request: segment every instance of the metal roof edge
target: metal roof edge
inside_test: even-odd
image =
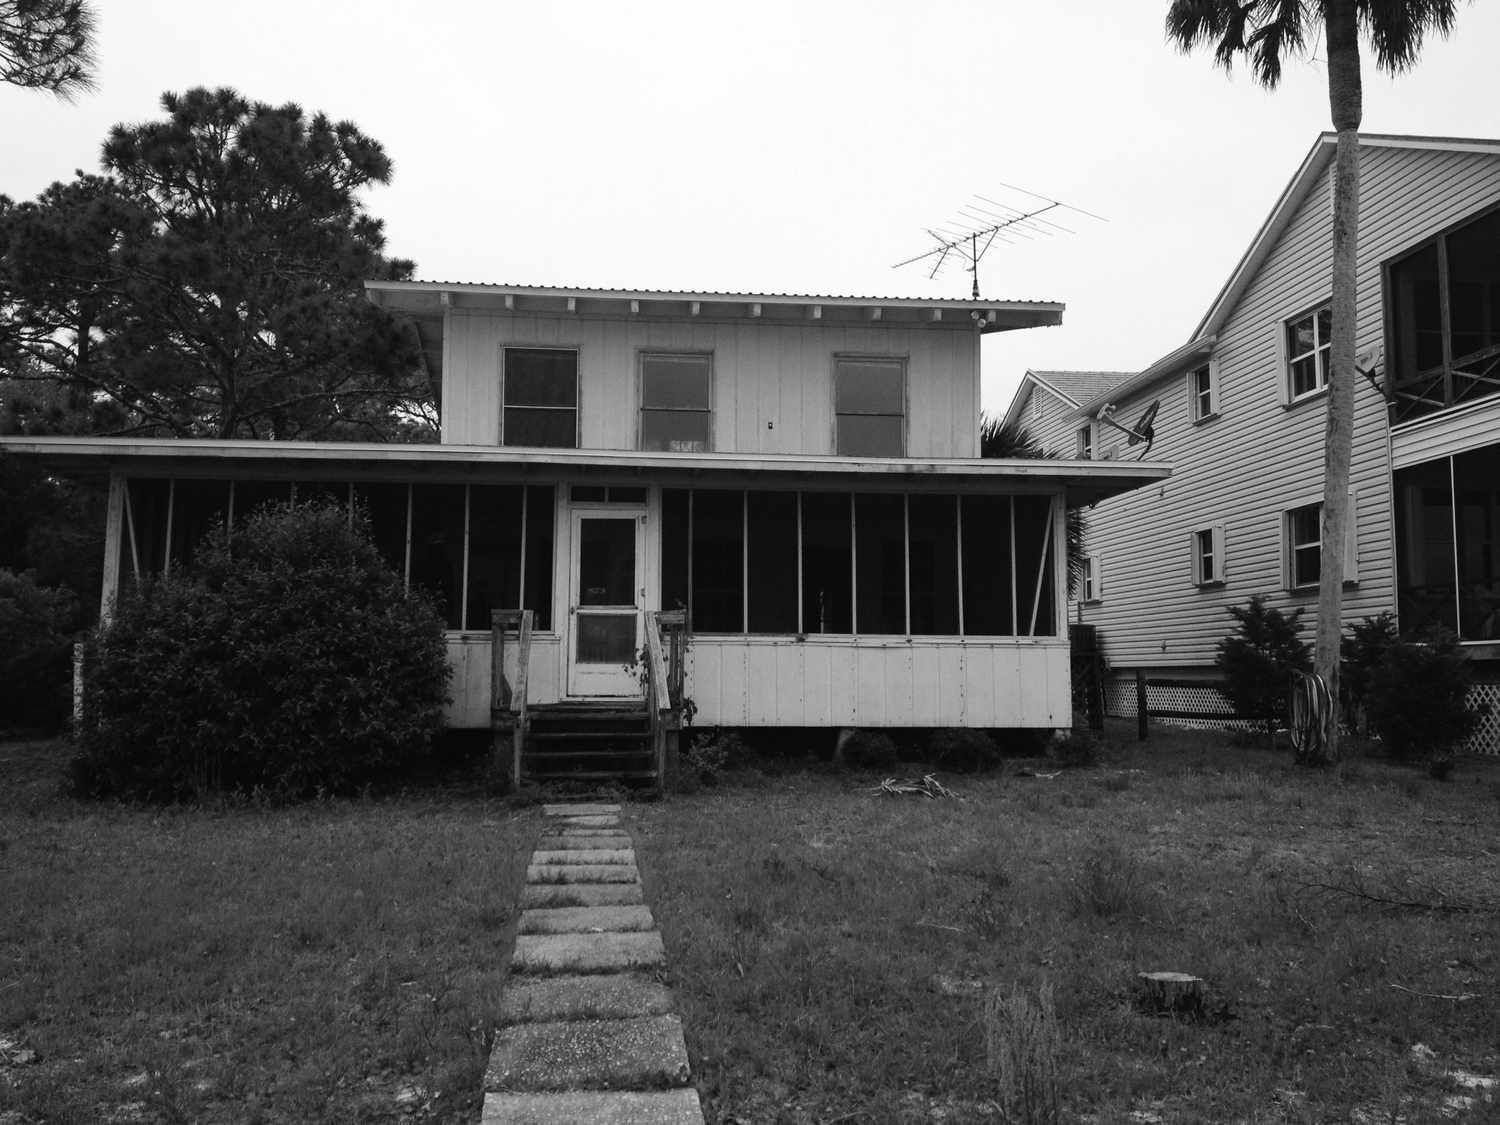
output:
[[[1078,411],[1078,416],[1091,416],[1108,403],[1128,396],[1164,377],[1180,372],[1189,364],[1209,356],[1217,341],[1216,335],[1195,338],[1159,359],[1129,380],[1082,404]]]

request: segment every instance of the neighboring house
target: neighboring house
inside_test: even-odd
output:
[[[1083,404],[1108,393],[1134,377],[1134,372],[1108,371],[1041,371],[1027,370],[1003,418],[1004,425],[1014,432],[1024,432],[1049,456],[1059,458],[1110,459],[1106,454],[1122,435],[1088,418],[1080,418],[1079,411]]]
[[[449,720],[462,728],[491,724],[492,611],[531,610],[528,705],[640,698],[641,686],[627,669],[663,612],[683,606],[690,634],[685,685],[701,725],[1060,727],[1071,721],[1062,538],[1064,509],[1168,478],[1164,464],[980,460],[978,453],[980,335],[1060,322],[1063,306],[1050,303],[601,290],[423,282],[369,282],[369,299],[414,321],[441,386],[441,442],[438,446],[48,438],[0,438],[0,449],[111,474],[105,600],[124,582],[180,564],[205,528],[271,498],[325,494],[364,505],[381,549],[412,585],[434,591],[446,611],[455,676]],[[516,637],[506,639],[505,672],[515,682]]]
[[[1153,457],[1174,466],[1171,481],[1103,501],[1087,516],[1095,581],[1078,617],[1097,627],[1114,669],[1208,674],[1218,641],[1233,627],[1225,609],[1261,594],[1276,608],[1316,613],[1330,315],[1333,134],[1321,135],[1189,341],[1128,381],[1082,401],[1068,424],[1082,428],[1108,407],[1127,426],[1155,403]],[[1478,661],[1500,659],[1500,141],[1365,135],[1361,139],[1357,352],[1351,481],[1352,504],[1344,608],[1346,626],[1383,611],[1397,612],[1403,630],[1437,623],[1455,629]]]

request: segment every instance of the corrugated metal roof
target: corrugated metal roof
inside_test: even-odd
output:
[[[589,296],[620,298],[683,299],[737,301],[844,302],[897,303],[981,308],[993,305],[1056,305],[1062,302],[1033,299],[997,298],[984,299],[930,297],[786,293],[741,293],[737,292],[555,286],[508,282],[451,281],[436,279],[412,279],[405,282],[366,282],[368,288],[399,288],[403,286],[428,286],[440,288],[506,290],[538,294]]]

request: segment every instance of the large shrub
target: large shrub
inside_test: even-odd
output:
[[[261,790],[281,797],[348,791],[389,776],[429,754],[439,731],[448,675],[442,622],[426,598],[406,590],[369,541],[367,525],[331,504],[268,505],[231,535],[222,527],[205,538],[190,572],[123,593],[110,624],[95,636],[88,651],[84,717],[74,781],[84,795],[120,794],[162,800],[189,798],[214,790]]]
[[[1309,671],[1311,667],[1310,646],[1300,639],[1302,608],[1288,614],[1266,606],[1263,598],[1256,596],[1244,607],[1228,607],[1227,611],[1238,624],[1237,631],[1218,642],[1216,663],[1224,679],[1224,692],[1238,714],[1260,720],[1268,731],[1273,730],[1287,716],[1290,675],[1294,671]]]
[[[38,584],[33,573],[0,569],[0,729],[27,729],[56,730],[64,725],[72,708],[72,644],[80,623],[80,607],[72,591]]]
[[[1345,723],[1352,731],[1365,732],[1369,726],[1368,701],[1375,672],[1384,663],[1389,652],[1400,640],[1393,615],[1386,612],[1374,617],[1368,617],[1350,628],[1349,634],[1341,639],[1340,704]]]
[[[1401,640],[1388,646],[1381,663],[1371,671],[1364,703],[1369,722],[1392,756],[1406,760],[1445,759],[1470,735],[1479,717],[1465,705],[1470,682],[1467,658],[1451,633],[1441,633],[1422,643]]]

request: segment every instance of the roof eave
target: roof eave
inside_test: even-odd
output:
[[[1092,417],[1105,405],[1122,400],[1165,377],[1181,373],[1191,365],[1210,357],[1217,338],[1213,336],[1197,337],[1161,358],[1132,378],[1082,404],[1077,411],[1078,416]]]

